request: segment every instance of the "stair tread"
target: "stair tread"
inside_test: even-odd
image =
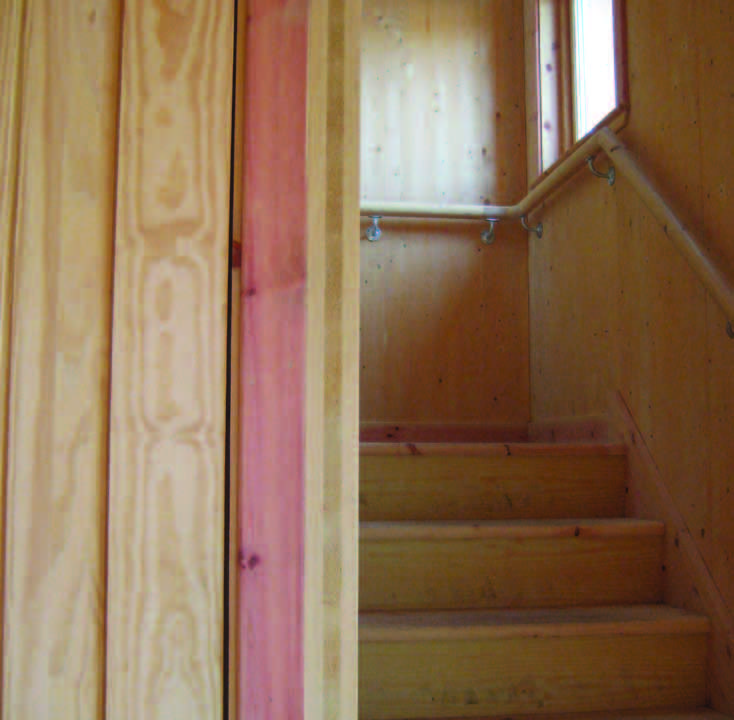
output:
[[[480,539],[505,539],[582,537],[589,538],[630,536],[662,536],[666,530],[663,522],[629,518],[590,518],[586,519],[520,519],[477,521],[366,521],[360,522],[360,539],[366,541]]]
[[[365,642],[502,639],[514,637],[566,637],[574,635],[644,635],[673,633],[704,634],[710,630],[710,620],[705,616],[664,605],[634,605],[552,609],[432,611],[406,612],[361,612],[359,618],[360,641]]]
[[[451,443],[433,442],[429,443],[383,442],[360,442],[360,455],[367,456],[496,456],[510,457],[515,456],[541,456],[545,457],[570,456],[626,455],[626,446],[622,443],[597,442],[555,443],[513,442],[507,443]]]
[[[646,710],[623,710],[611,712],[607,711],[593,712],[581,712],[529,715],[512,715],[504,714],[496,716],[485,716],[474,720],[628,720],[734,720],[730,717],[708,707],[690,709],[680,708],[666,708]]]

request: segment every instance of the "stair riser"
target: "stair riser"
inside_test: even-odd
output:
[[[565,712],[585,712],[662,707],[692,708],[705,704],[706,635],[644,635],[547,638],[520,638],[460,641],[361,643],[359,665],[360,720],[388,720],[422,718],[448,718]]]
[[[653,603],[662,601],[662,537],[646,535],[642,537],[596,538],[556,538],[459,540],[375,541],[362,542],[360,548],[360,609],[365,610],[461,609],[486,608],[556,607],[603,604]]]
[[[453,457],[431,456],[401,457],[363,456],[360,460],[360,520],[365,521],[400,521],[524,519],[620,517],[624,515],[626,461],[624,457],[611,455],[595,457]]]

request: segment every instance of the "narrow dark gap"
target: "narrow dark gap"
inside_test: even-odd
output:
[[[237,83],[237,38],[239,0],[234,0],[232,73],[231,112],[230,188],[229,201],[227,311],[226,378],[224,465],[224,546],[223,560],[224,564],[223,609],[223,649],[222,684],[223,694],[222,703],[224,720],[230,720],[229,693],[230,659],[229,655],[230,645],[230,584],[233,580],[230,571],[230,540],[231,484],[230,450],[232,441],[231,414],[232,365],[231,352],[233,339],[232,316],[232,288],[234,229],[235,150],[236,112],[235,104]]]

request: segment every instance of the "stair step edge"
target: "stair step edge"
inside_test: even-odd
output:
[[[610,455],[626,455],[626,446],[622,443],[607,443],[543,443],[521,442],[499,443],[444,443],[360,442],[360,456],[464,456],[511,457],[515,456],[528,457],[538,456],[542,457]]]
[[[404,642],[494,640],[517,638],[540,638],[649,635],[678,634],[706,634],[711,630],[708,617],[662,605],[640,605],[585,608],[565,608],[559,609],[420,612],[364,612],[359,615],[359,636],[361,642]]]
[[[360,523],[360,541],[468,540],[473,539],[527,539],[579,537],[583,539],[650,536],[659,537],[664,535],[665,526],[662,522],[629,518],[600,519],[514,520],[473,521],[368,521]]]
[[[734,720],[730,717],[708,707],[690,709],[682,708],[665,708],[646,710],[633,709],[616,711],[576,712],[531,715],[523,714],[507,714],[477,717],[472,720]],[[461,717],[453,720],[466,720]],[[423,718],[420,720],[432,720],[429,718]]]

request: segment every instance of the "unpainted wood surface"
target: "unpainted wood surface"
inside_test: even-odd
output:
[[[623,400],[618,395],[615,413],[618,422],[629,443],[629,492],[627,496],[627,514],[637,517],[658,517],[666,523],[664,600],[672,605],[708,614],[711,621],[712,633],[708,649],[708,682],[709,694],[718,707],[731,707],[734,702],[734,660],[731,655],[731,648],[734,644],[734,620],[706,564],[696,543],[665,483],[640,432]]]
[[[638,521],[579,521],[574,522],[457,524],[395,523],[387,526],[362,523],[360,539],[360,610],[377,610],[548,607],[660,602],[662,598],[662,574],[663,526],[656,523],[642,524]]]
[[[693,709],[649,710],[645,711],[633,710],[624,710],[613,712],[606,712],[562,714],[542,714],[543,720],[729,720],[728,717],[707,707]],[[498,716],[487,716],[482,720],[502,720],[507,716]]]
[[[1,19],[3,40],[19,29],[10,9],[22,15],[21,96],[16,98],[20,127],[15,218],[10,387],[7,450],[7,507],[3,668],[3,718],[100,718],[104,693],[105,529],[107,457],[109,346],[113,239],[120,3],[102,0],[81,5],[67,0],[54,3],[2,3]],[[12,164],[14,138],[3,131],[3,157]],[[4,184],[2,204],[14,202],[13,183]],[[4,102],[12,101],[13,83],[3,84]],[[7,323],[7,288],[3,285],[3,323]],[[2,42],[3,58],[14,48]]]
[[[4,538],[0,545],[0,623],[2,623],[2,608],[4,601],[4,583],[5,493],[7,484],[6,473],[8,386],[11,357],[10,342],[10,327],[13,303],[13,259],[16,230],[19,143],[21,118],[23,42],[23,20],[26,8],[26,2],[5,2],[0,5],[0,87],[4,88],[0,95],[0,538]],[[2,675],[2,655],[0,651],[0,678]]]
[[[361,198],[369,200],[409,200],[444,203],[513,202],[525,192],[524,84],[523,79],[522,2],[487,0],[366,0],[363,10],[361,118]],[[490,247],[480,244],[481,223],[384,223],[383,239],[377,244],[361,242],[361,349],[360,403],[362,420],[394,422],[526,422],[528,418],[527,361],[526,234],[513,223],[497,227],[497,242]]]
[[[193,0],[184,6],[135,0],[125,5],[121,76],[122,80],[115,259],[112,372],[108,614],[107,631],[107,719],[169,718],[219,719],[223,709],[223,646],[224,490],[229,179],[234,17],[232,3]]]
[[[309,5],[308,146],[307,157],[309,225],[307,263],[308,279],[306,341],[306,452],[304,635],[305,711],[306,718],[357,717],[357,580],[358,520],[359,246],[355,240],[359,232],[359,76],[361,3],[357,0],[315,0]]]
[[[228,675],[227,698],[229,717],[233,719],[237,718],[239,663],[239,585],[238,581],[239,569],[239,496],[240,482],[239,478],[240,408],[240,360],[241,354],[240,331],[240,313],[241,272],[240,268],[232,268],[231,275],[230,308],[230,375],[229,418],[229,511],[228,558],[229,568],[227,608],[229,622],[228,631]]]
[[[605,412],[612,390],[622,394],[699,552],[708,566],[729,612],[734,606],[734,578],[730,570],[734,547],[734,509],[730,479],[734,453],[734,404],[731,400],[734,345],[725,333],[725,319],[629,186],[620,180],[614,189],[583,176],[543,212],[544,242],[532,245],[530,266],[532,331],[531,375],[533,419]],[[734,250],[729,219],[734,171],[734,98],[731,93],[733,56],[734,8],[727,2],[696,3],[692,0],[674,3],[655,0],[627,5],[632,113],[623,140],[693,231],[730,270],[734,265]],[[734,711],[730,703],[719,708]]]
[[[542,638],[519,638],[453,641],[447,640],[370,643],[362,641],[360,645],[360,716],[369,719],[444,717],[478,717],[500,713],[533,714],[551,712],[571,712],[580,707],[590,710],[611,710],[629,707],[648,708],[661,706],[697,707],[705,702],[705,635],[672,634],[655,635]]]
[[[239,709],[240,717],[301,717],[304,711],[304,591],[306,463],[305,448],[307,373],[306,369],[307,217],[308,203],[307,192],[308,2],[301,0],[291,3],[250,0],[247,4],[245,141],[241,342],[240,545],[240,642]]]
[[[624,510],[625,458],[614,455],[597,457],[579,456],[547,458],[541,457],[363,456],[360,465],[360,515],[362,520],[482,520],[519,518],[620,517]]]
[[[649,636],[657,634],[707,634],[711,624],[705,615],[662,605],[655,604],[577,608],[504,609],[442,612],[366,612],[360,614],[360,638],[365,643],[421,642],[435,640],[452,640],[532,638],[551,638],[621,636]]]

